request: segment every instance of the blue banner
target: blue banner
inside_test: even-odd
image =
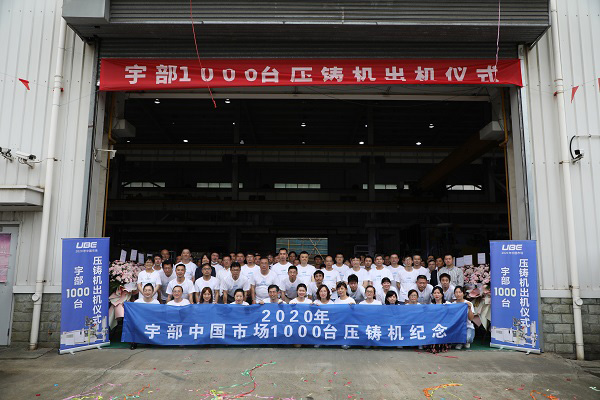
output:
[[[540,334],[539,332],[537,263],[536,254],[536,242],[528,240],[520,241],[490,241],[491,304],[491,347],[504,347],[540,353]]]
[[[62,289],[61,322],[60,353],[64,353],[96,347],[109,344],[108,308],[109,284],[109,238],[71,238],[62,240]]]
[[[212,344],[242,345],[271,344],[351,345],[412,346],[443,343],[466,343],[466,304],[384,306],[338,305],[320,306],[308,305],[269,304],[248,306],[215,304],[211,305],[196,304],[181,307],[126,302],[122,341],[162,345],[189,345]]]

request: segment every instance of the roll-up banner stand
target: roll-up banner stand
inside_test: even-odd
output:
[[[108,306],[109,277],[108,273],[109,265],[109,238],[64,238],[62,244],[62,288],[60,354],[69,353],[109,345]]]
[[[530,240],[490,241],[491,304],[492,309],[491,322],[491,347],[504,348],[536,353],[540,353],[540,341],[541,337],[539,321],[539,301],[537,271],[536,241]]]

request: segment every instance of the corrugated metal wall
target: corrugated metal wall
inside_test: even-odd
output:
[[[52,85],[56,55],[56,45],[61,15],[62,0],[2,0],[0,4],[0,103],[0,146],[30,152],[42,159],[46,155],[52,98]],[[94,62],[94,48],[84,44],[69,28],[67,35],[64,68],[64,92],[61,97],[60,123],[57,144],[57,156],[59,160],[55,168],[55,194],[52,205],[46,276],[50,290],[57,290],[61,281],[61,237],[80,236],[85,203],[86,162],[89,158],[88,129],[90,105],[93,100],[92,81]],[[0,223],[7,221],[20,223],[15,291],[27,291],[35,285],[41,212],[0,212]],[[0,185],[27,185],[35,187],[43,187],[45,174],[45,162],[38,164],[32,169],[15,161],[11,163],[2,158],[0,162]],[[31,88],[28,92],[18,78],[29,80]]]
[[[596,0],[559,0],[559,28],[565,91],[568,136],[582,135],[573,141],[574,148],[582,149],[585,153],[584,159],[572,166],[572,191],[573,195],[579,271],[583,297],[600,297],[600,173],[600,92],[599,88],[600,68],[600,48],[598,41],[600,34],[600,2]],[[539,244],[539,262],[542,269],[541,282],[543,296],[562,296],[568,293],[569,283],[567,265],[574,260],[567,260],[567,244],[563,212],[562,183],[559,162],[561,162],[554,92],[554,72],[552,59],[551,35],[549,31],[527,55],[528,104],[529,108],[533,159],[528,161],[533,164],[536,201],[537,237]],[[580,86],[571,103],[571,90],[572,86]]]

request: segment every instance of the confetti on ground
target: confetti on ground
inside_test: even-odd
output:
[[[29,81],[24,79],[20,79],[19,77],[19,81],[25,86],[27,90],[30,90],[29,83]],[[40,395],[35,395],[38,396]]]
[[[589,388],[595,391],[600,391],[600,390],[595,387],[591,387]]]
[[[530,392],[530,396],[532,399],[536,399],[536,398],[533,393],[541,395],[548,399],[553,400],[559,400],[559,398],[555,396],[551,395],[547,395],[535,390],[533,390]],[[549,391],[549,389],[546,390]]]
[[[422,389],[426,398],[430,399],[433,397],[431,396],[434,391],[448,387],[462,386],[462,384],[452,383],[448,383],[450,384],[444,384],[429,388]]]

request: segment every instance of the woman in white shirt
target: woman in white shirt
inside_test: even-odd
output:
[[[142,297],[138,298],[134,303],[153,304],[161,304],[157,299],[153,299],[154,289],[152,283],[146,283],[143,288],[142,292]],[[130,349],[133,350],[137,348],[137,344],[133,341],[130,345]]]
[[[325,285],[322,284],[318,287],[317,292],[317,300],[315,300],[313,304],[320,306],[320,305],[324,305],[333,304],[333,301],[331,300],[329,288]]]
[[[347,295],[347,286],[345,282],[338,282],[336,286],[336,290],[339,297],[335,300],[335,304],[356,304],[355,300]]]
[[[364,300],[358,304],[363,305],[382,305],[381,301],[375,299],[375,290],[374,286],[370,285],[365,289],[365,300]]]
[[[391,290],[386,293],[386,294],[384,302],[385,305],[394,305],[405,304],[398,301],[397,293]]]
[[[474,317],[474,307],[472,303],[464,299],[464,291],[462,286],[456,286],[454,290],[454,294],[456,298],[455,303],[467,303],[467,311],[468,315],[467,324],[467,338],[466,342],[464,346],[468,349],[473,341],[475,332],[475,329],[472,321]],[[459,343],[454,347],[457,349],[462,349],[463,345]]]
[[[245,295],[243,289],[236,289],[234,293],[234,302],[230,304],[242,305],[247,306],[250,304],[243,300]]]
[[[199,304],[212,304],[215,302],[213,297],[213,293],[211,288],[207,286],[203,288],[197,298]]]
[[[183,288],[179,285],[177,285],[172,288],[172,292],[173,300],[169,301],[166,305],[175,306],[183,306],[190,305],[190,301],[187,299],[183,298]]]
[[[303,283],[299,283],[296,289],[297,291],[297,297],[293,299],[288,303],[290,304],[312,304],[312,301],[306,297],[307,293],[307,286]]]
[[[419,295],[417,291],[418,290],[412,289],[408,292],[408,302],[405,304],[409,305],[413,305],[418,304],[416,305],[422,304],[418,302],[419,298]]]

